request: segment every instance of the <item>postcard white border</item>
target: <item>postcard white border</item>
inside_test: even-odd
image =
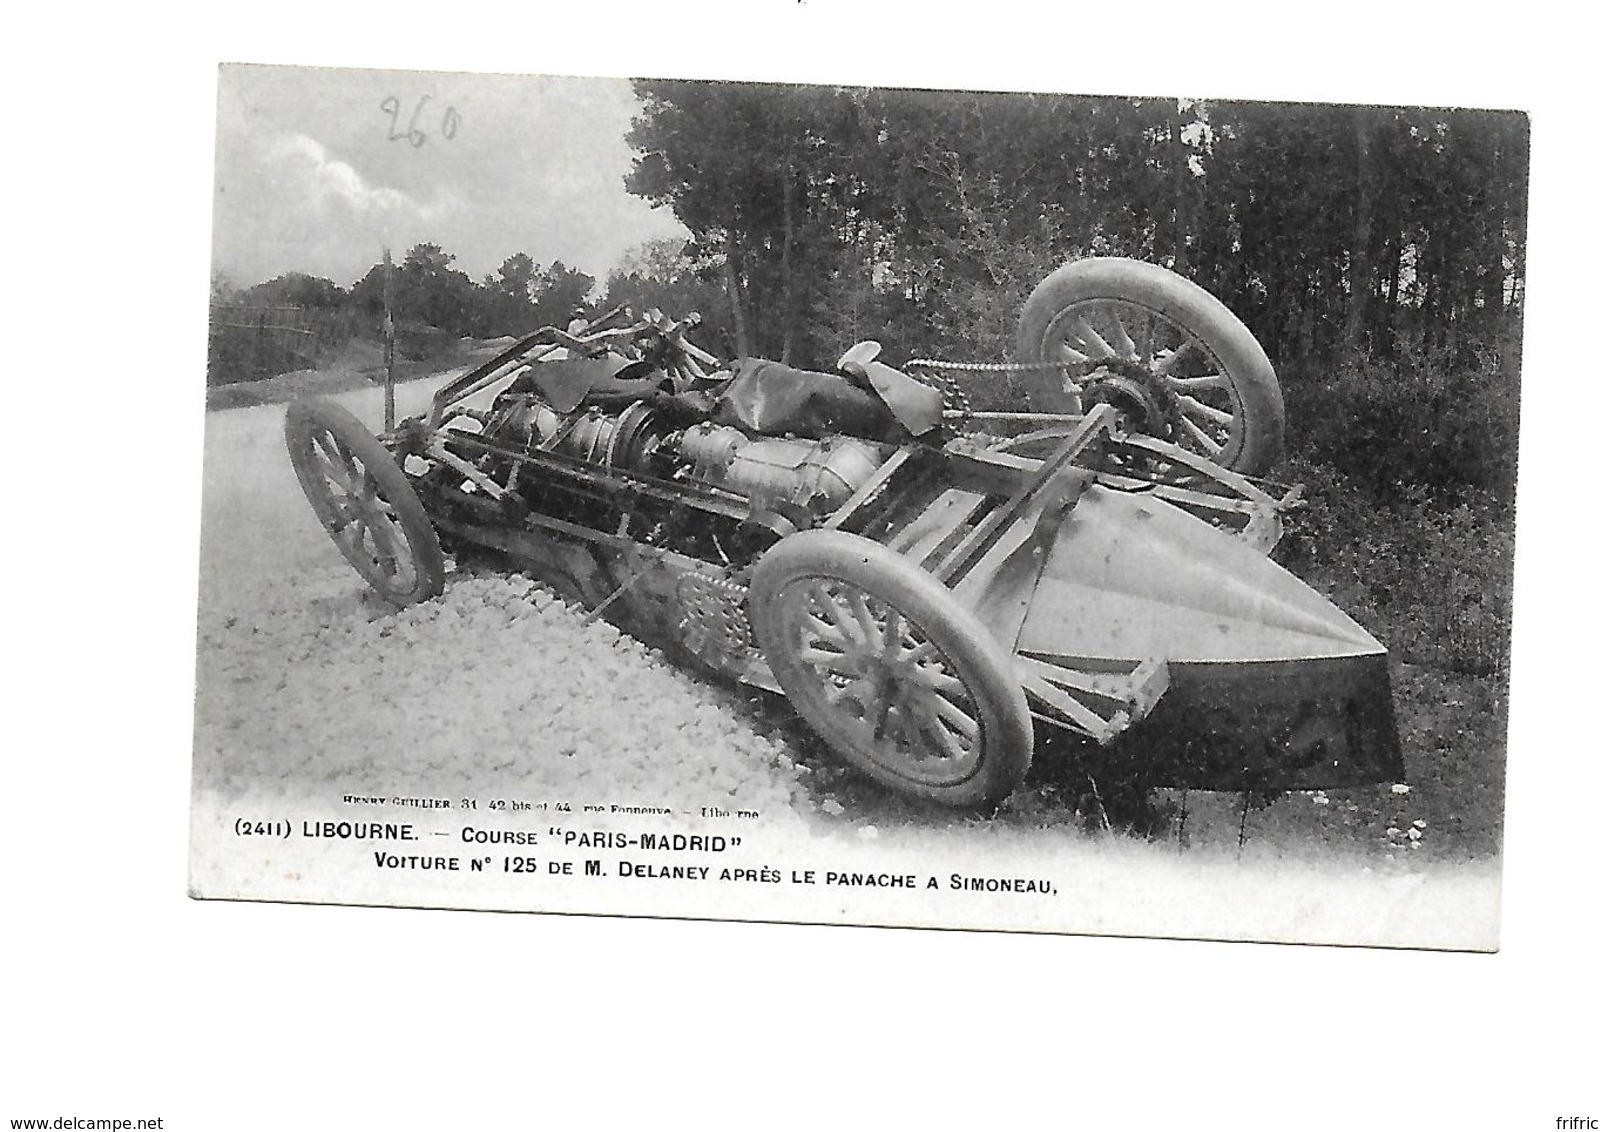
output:
[[[9,972],[13,1080],[4,1115],[133,1112],[148,1102],[197,1126],[278,1127],[308,1112],[415,1128],[526,1112],[533,1087],[553,1119],[720,1104],[738,1117],[784,1103],[788,1115],[972,1112],[931,1074],[927,1035],[963,1040],[992,1118],[1034,1113],[1182,1122],[1192,1113],[1305,1114],[1315,1126],[1352,1126],[1358,1114],[1475,1127],[1530,1127],[1602,1107],[1585,1074],[1603,1008],[1591,884],[1604,782],[1585,713],[1599,695],[1578,603],[1596,574],[1575,533],[1597,475],[1559,404],[1579,389],[1573,346],[1594,292],[1596,177],[1582,177],[1576,146],[1599,131],[1590,38],[1546,12],[1408,10],[1384,3],[1321,9],[1298,22],[1286,6],[1156,5],[1154,22],[1200,38],[1171,81],[1229,96],[1516,106],[1536,112],[1503,953],[1489,957],[1158,942],[191,903],[184,896],[200,423],[187,373],[200,370],[210,175],[212,63],[219,59],[584,73],[651,73],[669,43],[691,73],[959,85],[991,60],[996,86],[1065,89],[1072,54],[1095,92],[1146,88],[1118,50],[1065,50],[1053,35],[1005,35],[1000,5],[931,11],[927,18],[807,0],[696,6],[613,5],[606,24],[667,27],[664,37],[623,33],[589,46],[563,34],[598,25],[590,8],[540,18],[542,34],[492,36],[470,6],[395,5],[390,22],[307,4],[222,14],[158,37],[152,9],[96,38],[46,12],[28,39],[41,49],[13,87],[49,106],[24,198],[38,222],[18,227],[19,260],[66,284],[84,271],[62,248],[116,255],[115,294],[193,294],[167,318],[134,301],[83,310],[34,300],[16,382],[52,375],[93,408],[77,421],[88,459],[63,459],[57,433],[25,434],[18,459],[47,472],[48,491],[16,502],[11,578],[46,575],[45,600],[20,603],[13,654],[25,656],[4,837],[19,941]],[[150,484],[137,511],[99,508],[111,462],[136,442]],[[1020,994],[939,994],[960,970],[1030,973]],[[107,584],[106,535],[149,548]],[[413,1042],[354,1039],[357,990],[375,988],[360,1004],[364,1027]],[[416,1073],[422,1033],[439,1086]],[[80,345],[116,347],[64,367]],[[73,1038],[77,1060],[50,1054]],[[108,110],[135,108],[108,130]],[[713,33],[722,10],[737,30]]]

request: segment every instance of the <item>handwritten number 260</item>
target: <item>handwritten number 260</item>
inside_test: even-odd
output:
[[[400,101],[394,96],[388,96],[381,103],[380,109],[391,116],[391,122],[388,129],[387,140],[393,141],[406,139],[412,147],[419,148],[425,144],[427,135],[419,123],[426,104],[431,99],[431,95],[423,95],[414,108],[406,131],[399,132],[400,115],[402,107]],[[461,118],[457,111],[449,106],[443,114],[440,126],[440,135],[449,141],[456,135]]]

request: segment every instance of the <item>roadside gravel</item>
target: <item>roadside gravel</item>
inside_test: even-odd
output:
[[[715,692],[653,656],[644,646],[605,623],[590,622],[523,576],[456,577],[439,600],[395,612],[355,591],[312,597],[306,584],[276,583],[261,588],[258,606],[231,613],[203,612],[198,634],[201,671],[197,707],[198,784],[229,794],[278,789],[293,795],[360,793],[508,798],[555,802],[719,807],[760,811],[769,819],[810,805],[797,766],[782,744],[758,735],[719,705]]]

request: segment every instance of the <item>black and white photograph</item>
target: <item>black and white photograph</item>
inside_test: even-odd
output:
[[[219,85],[198,636],[193,885],[196,896],[1490,950],[1497,947],[1528,177],[1529,119],[1513,111],[642,79],[224,66]]]
[[[1480,7],[900,5],[836,0],[686,0],[680,5],[285,4],[264,8],[31,9],[17,19],[6,81],[12,364],[4,966],[0,1126],[60,1129],[702,1127],[1601,1128],[1601,951],[1596,368],[1601,237],[1596,37],[1565,12]]]

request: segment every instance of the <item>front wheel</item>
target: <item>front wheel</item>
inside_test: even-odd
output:
[[[981,807],[997,804],[1023,781],[1030,762],[1034,737],[1025,697],[1007,656],[985,628],[937,579],[896,552],[863,538],[835,530],[811,530],[788,537],[768,551],[755,570],[749,593],[750,616],[756,641],[774,676],[802,718],[847,762],[904,795],[958,806]]]
[[[393,605],[403,606],[439,595],[444,585],[444,558],[434,529],[407,477],[384,446],[349,411],[331,402],[317,400],[292,403],[286,411],[285,430],[288,454],[301,487],[324,528],[348,562],[370,586]]]
[[[1016,340],[1017,360],[1031,363],[1064,362],[1067,369],[1036,372],[1028,396],[1034,411],[1081,412],[1086,389],[1097,399],[1114,396],[1149,431],[1240,474],[1261,475],[1270,469],[1282,452],[1285,413],[1281,390],[1265,352],[1247,327],[1221,302],[1194,283],[1158,265],[1122,258],[1093,258],[1066,264],[1044,279],[1032,293],[1019,318]]]

